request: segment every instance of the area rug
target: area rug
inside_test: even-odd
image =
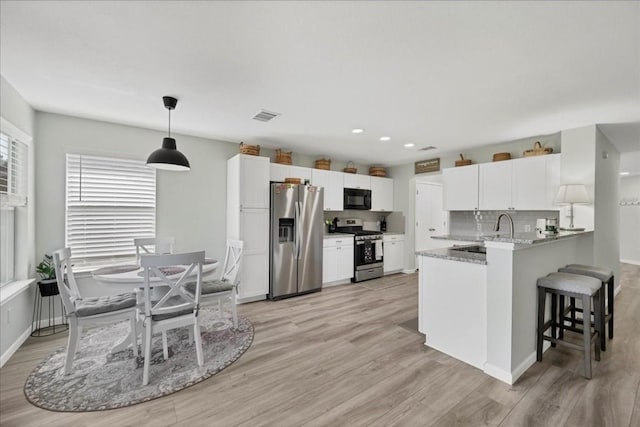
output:
[[[356,283],[356,285],[374,291],[387,289],[398,286],[404,285],[408,283],[407,276],[403,274],[399,274],[397,275],[389,276],[379,279],[370,280]]]
[[[81,338],[71,374],[64,376],[63,371],[66,347],[58,349],[37,366],[27,379],[24,390],[27,399],[36,406],[53,411],[80,412],[120,408],[162,397],[203,381],[227,367],[240,357],[251,345],[253,338],[253,327],[248,319],[239,316],[238,330],[233,331],[231,319],[220,319],[212,309],[202,309],[200,315],[204,367],[198,368],[194,344],[189,342],[187,327],[168,331],[169,359],[164,361],[161,334],[156,334],[153,338],[149,385],[142,386],[143,357],[135,357],[131,348],[111,355],[109,349],[127,335],[129,326],[127,322],[91,329]]]

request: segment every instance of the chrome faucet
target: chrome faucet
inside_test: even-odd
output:
[[[506,216],[509,222],[510,230],[510,238],[514,238],[514,225],[512,217],[507,213],[501,213],[498,217],[497,221],[495,225],[494,230],[496,232],[500,230],[500,221],[503,216]]]

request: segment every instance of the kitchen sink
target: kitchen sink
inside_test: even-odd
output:
[[[471,253],[486,254],[486,247],[478,245],[473,245],[475,246],[455,246],[448,249],[455,251],[466,252]]]

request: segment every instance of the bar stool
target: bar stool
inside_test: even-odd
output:
[[[608,331],[609,339],[613,339],[614,327],[614,275],[612,269],[594,266],[578,264],[570,264],[557,270],[561,272],[592,277],[601,281],[601,296],[600,305],[602,328],[601,350],[606,352],[606,327],[608,322]],[[561,313],[561,322],[560,337],[562,339],[564,323],[565,320],[571,321],[572,328],[576,328],[576,323],[582,323],[581,319],[576,319],[576,312],[582,312],[584,318],[584,311],[580,308],[576,308],[575,298],[570,298],[570,303],[568,308]],[[564,310],[564,298],[560,297],[560,305]],[[571,317],[564,317],[568,311]],[[605,292],[606,294],[606,303],[605,300]]]
[[[556,329],[558,325],[557,316],[557,297],[562,296],[581,299],[584,307],[591,307],[591,301],[593,297],[594,307],[600,307],[601,289],[600,281],[591,277],[565,273],[558,273],[554,272],[537,280],[538,296],[537,360],[542,362],[543,340],[549,340],[553,348],[557,344],[584,351],[585,363],[585,377],[591,379],[592,375],[591,362],[591,351],[592,339],[595,343],[595,360],[600,361],[600,345],[601,335],[600,331],[602,324],[600,318],[600,310],[595,310],[594,334],[591,333],[591,327],[587,327],[591,322],[591,318],[585,319],[586,323],[582,330],[584,343],[582,347],[578,345],[561,340],[556,337]],[[546,297],[547,293],[551,294],[551,318],[548,322],[544,322]],[[551,327],[551,337],[543,333]]]

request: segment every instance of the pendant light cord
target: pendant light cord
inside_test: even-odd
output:
[[[168,109],[169,113],[169,120],[168,133],[168,137],[171,137],[171,109]]]

